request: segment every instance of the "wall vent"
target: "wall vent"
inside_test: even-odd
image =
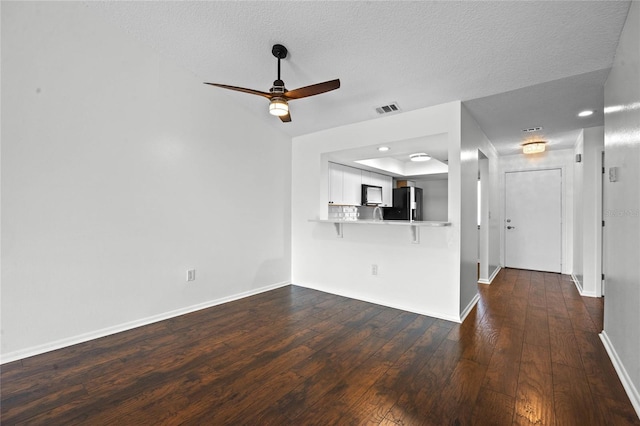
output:
[[[385,114],[392,113],[400,111],[398,104],[394,102],[387,105],[384,105],[376,108],[377,113],[380,114]]]
[[[537,126],[533,127],[522,129],[522,132],[526,133],[530,133],[537,132],[541,131],[543,128],[542,126]]]

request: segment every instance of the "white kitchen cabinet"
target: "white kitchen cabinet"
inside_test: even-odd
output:
[[[360,205],[361,189],[361,170],[335,163],[329,162],[329,204],[344,205]]]
[[[372,177],[375,173],[365,170],[361,170],[361,175],[362,179],[361,184],[371,185],[375,185]]]
[[[329,204],[357,205],[361,205],[361,185],[364,184],[378,186],[382,186],[383,198],[383,202],[382,206],[392,206],[392,177],[335,163],[329,162]]]
[[[340,164],[333,163],[329,162],[329,204],[342,204],[343,196],[343,170]]]
[[[371,185],[379,186],[382,187],[382,197],[383,201],[382,206],[388,207],[392,206],[392,177],[384,175],[377,173],[371,172],[370,177]]]
[[[343,204],[354,205],[361,205],[361,170],[351,167],[343,166]]]

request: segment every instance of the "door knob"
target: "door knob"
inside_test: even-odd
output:
[[[515,227],[513,226],[507,226],[507,229],[515,229]]]

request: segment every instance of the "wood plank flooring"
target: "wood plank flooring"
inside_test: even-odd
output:
[[[510,269],[502,270],[491,286],[479,285],[480,301],[462,325],[294,286],[284,288],[1,366],[1,423],[5,425],[23,424],[46,425],[163,425],[362,425],[640,425],[640,424],[598,336],[603,320],[602,299],[581,298],[568,276]]]

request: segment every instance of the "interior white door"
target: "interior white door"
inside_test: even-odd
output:
[[[505,220],[505,267],[561,273],[562,251],[562,169],[542,170],[513,172],[507,172],[505,176],[506,197],[505,202],[506,209]]]

